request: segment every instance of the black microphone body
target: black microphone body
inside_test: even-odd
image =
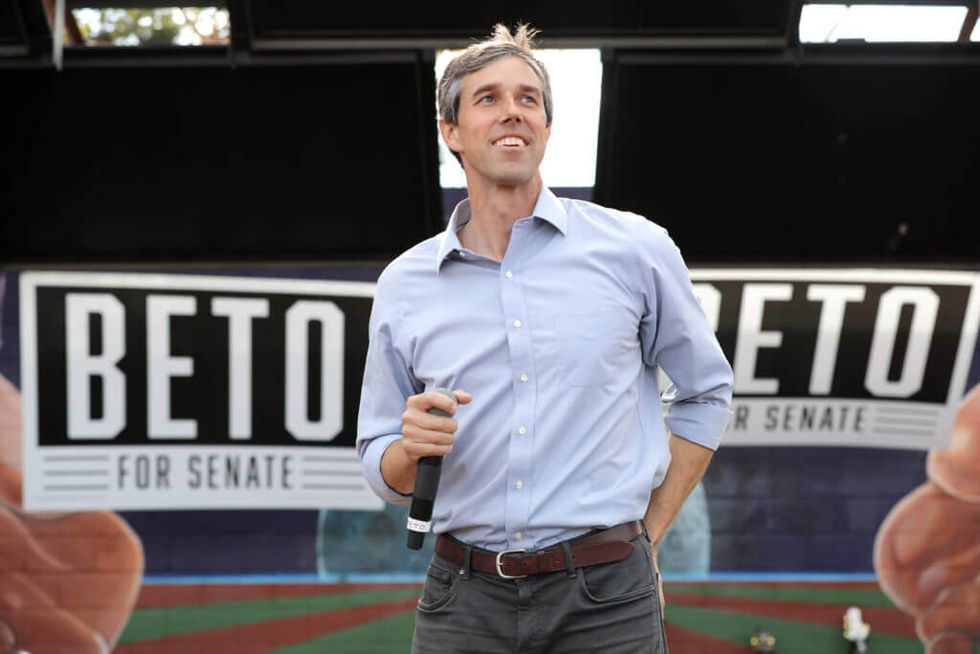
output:
[[[441,473],[442,457],[433,456],[420,458],[418,470],[413,492],[413,497],[408,520],[408,548],[417,550],[421,548],[424,542],[425,534],[430,530],[432,513]],[[440,388],[433,390],[449,397],[456,403],[456,396],[450,390]],[[436,408],[431,408],[427,413],[445,417],[453,417],[448,413]]]

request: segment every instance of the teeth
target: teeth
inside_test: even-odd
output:
[[[503,145],[507,146],[512,145],[524,145],[524,141],[518,137],[507,137],[497,140],[495,145]]]

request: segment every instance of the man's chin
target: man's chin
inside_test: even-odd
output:
[[[527,186],[533,183],[533,177],[509,177],[507,178],[502,178],[493,180],[496,186],[502,188],[518,188]]]
[[[509,169],[505,168],[496,170],[488,177],[495,185],[503,187],[520,187],[533,183],[536,178],[537,168],[530,168],[521,167],[520,169],[515,168]]]

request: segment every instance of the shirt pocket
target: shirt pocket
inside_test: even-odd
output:
[[[630,348],[629,321],[622,311],[598,307],[595,311],[587,313],[581,312],[557,314],[552,316],[552,324],[555,335],[558,352],[557,366],[562,383],[574,387],[586,387],[605,386],[613,382],[619,369],[626,364]],[[634,333],[632,340],[637,340]]]

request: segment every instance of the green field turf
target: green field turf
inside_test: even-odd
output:
[[[666,608],[666,619],[668,623],[736,643],[748,643],[755,627],[763,626],[777,637],[777,651],[792,654],[831,654],[837,652],[847,652],[847,643],[843,640],[841,628],[837,626],[821,625],[725,610],[716,610],[669,604]],[[875,633],[869,643],[875,644],[872,651],[890,654],[921,654],[923,649],[921,644],[916,640]]]
[[[320,654],[329,653],[376,654],[409,654],[411,639],[414,626],[414,612],[410,611],[395,616],[352,628],[303,643],[274,650],[269,654]]]
[[[136,608],[121,638],[120,643],[146,640],[277,619],[371,604],[418,595],[418,589],[410,588],[398,590],[385,590],[301,597],[277,598],[158,608]]]
[[[841,634],[840,619],[846,606],[856,605],[880,612],[879,619],[893,622],[890,629],[876,631],[872,623],[871,652],[875,654],[920,654],[924,648],[912,634],[911,619],[901,614],[875,584],[716,583],[667,582],[667,614],[668,638],[672,629],[687,630],[685,651],[674,654],[710,653],[718,638],[748,651],[747,642],[754,629],[763,625],[777,636],[778,651],[787,654],[844,654],[849,649]],[[334,620],[332,625],[310,632],[318,635],[298,643],[285,638],[269,649],[268,654],[408,654],[415,615],[410,604],[390,606],[391,601],[419,596],[419,586],[353,590],[325,585],[322,595],[308,585],[290,595],[288,591],[269,589],[269,598],[227,601],[228,595],[200,593],[199,597],[226,597],[225,601],[201,602],[162,607],[137,607],[122,637],[121,644],[140,645],[139,651],[152,654],[154,640],[177,636],[205,639],[211,630],[260,625],[276,625],[278,621],[357,608],[368,615],[358,621]],[[696,643],[704,635],[704,647]],[[671,593],[679,599],[671,603]]]
[[[728,584],[713,585],[686,583],[668,583],[664,585],[668,593],[687,593],[692,594],[803,602],[840,604],[894,608],[894,604],[877,588],[828,588],[786,585],[756,586]]]

